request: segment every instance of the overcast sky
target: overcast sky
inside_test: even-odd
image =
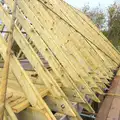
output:
[[[99,5],[99,4],[104,8],[108,7],[108,6],[114,2],[115,0],[64,0],[73,6],[77,8],[82,8],[80,7],[84,6],[84,4],[90,3],[88,4],[92,7],[95,7]],[[120,1],[120,0],[117,0],[115,1]]]

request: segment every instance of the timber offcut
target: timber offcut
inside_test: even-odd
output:
[[[120,103],[119,99],[120,97],[120,76],[119,72],[120,58],[120,53],[98,29],[86,15],[66,3],[62,0],[5,0],[4,3],[0,4],[0,120],[84,120],[88,119],[109,120],[119,120],[120,111],[119,107]],[[118,72],[116,78],[115,76],[116,70]],[[98,110],[96,110],[95,104],[97,104]]]

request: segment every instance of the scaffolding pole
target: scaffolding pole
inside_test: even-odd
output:
[[[17,4],[17,0],[15,0],[14,5],[14,9],[13,10],[11,23],[10,27],[10,31],[8,39],[8,45],[6,53],[6,59],[5,60],[3,72],[0,86],[0,120],[3,120],[4,113],[5,107],[6,94],[7,88],[8,79],[9,69],[10,63],[10,59],[12,52],[11,48],[12,50],[13,41],[14,43],[13,36],[14,25],[16,18],[16,12]]]

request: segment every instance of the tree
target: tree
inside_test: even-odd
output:
[[[106,11],[106,15],[103,11],[100,6],[99,4],[99,6],[94,8],[90,8],[89,4],[85,5],[84,6],[82,9],[82,10],[96,25],[103,33],[113,44],[116,48],[119,46],[120,46],[120,4],[116,3],[115,3],[111,5],[110,5]]]
[[[108,39],[110,39],[113,44],[117,47],[120,43],[119,39],[120,41],[120,4],[118,4],[114,3],[113,5],[109,6],[108,11]]]
[[[100,30],[103,30],[105,27],[106,20],[106,16],[102,9],[101,8],[99,4],[99,6],[94,8],[90,8],[89,4],[85,4],[87,5],[83,5],[85,6],[81,9],[83,13],[85,13],[96,25]]]

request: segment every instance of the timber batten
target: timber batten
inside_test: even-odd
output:
[[[18,54],[14,54],[14,50],[11,55],[10,66],[6,99],[6,108],[4,118],[6,120],[10,118],[12,120],[24,120],[28,119],[31,120],[35,119],[50,120],[62,119],[77,120],[82,120],[80,114],[83,108],[90,112],[94,113],[94,110],[89,102],[91,100],[99,103],[100,101],[96,94],[103,94],[108,85],[111,81],[114,74],[112,70],[116,70],[120,63],[120,54],[112,45],[84,14],[69,5],[62,0],[20,0],[17,5],[15,25],[13,32],[14,43],[18,45],[19,49]],[[9,33],[10,24],[12,19],[11,14],[13,10],[14,0],[6,0],[5,3],[8,7],[6,10],[1,3],[0,8],[0,21],[2,21],[2,24],[0,24],[0,47],[1,61],[5,60],[6,53]],[[1,62],[0,79],[2,76],[2,64]],[[4,30],[9,32],[5,33]]]

